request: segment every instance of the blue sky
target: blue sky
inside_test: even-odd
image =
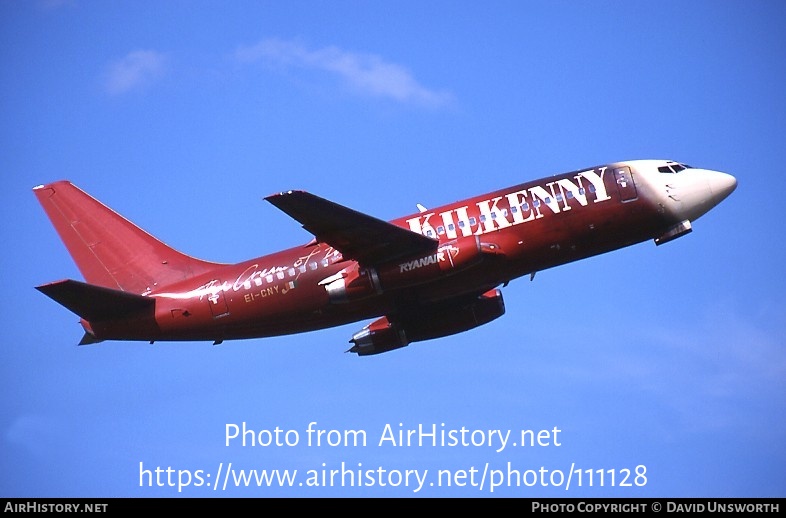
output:
[[[783,198],[786,155],[786,4],[780,1],[580,2],[119,2],[2,0],[0,4],[0,164],[5,312],[0,384],[0,495],[9,497],[284,496],[786,497],[786,297]],[[503,290],[507,315],[478,329],[365,359],[344,353],[348,340],[366,321],[307,334],[222,344],[117,342],[77,348],[82,333],[75,316],[36,291],[34,286],[63,278],[82,279],[30,190],[34,185],[66,178],[167,243],[199,258],[232,263],[306,242],[312,237],[262,197],[288,189],[303,189],[386,220],[413,212],[417,203],[433,206],[560,172],[636,158],[666,158],[734,174],[740,185],[728,199],[694,224],[694,233],[656,249],[652,241],[514,281]],[[524,447],[379,445],[385,426],[401,426],[461,430],[559,430],[559,445]],[[470,469],[584,471],[584,483],[488,487],[471,484]],[[213,479],[232,462],[233,469],[298,470],[295,487],[213,487]],[[307,470],[340,469],[342,463],[353,470],[384,470],[384,486],[310,487]],[[225,426],[246,422],[249,429],[296,431],[297,446],[225,446]],[[308,446],[306,429],[312,421],[317,429],[366,431],[366,446]],[[203,475],[206,485],[140,485],[140,467]],[[423,488],[395,482],[406,470],[429,471]],[[646,484],[623,486],[622,474],[639,466],[646,467]],[[448,487],[436,484],[439,469],[469,476]]]

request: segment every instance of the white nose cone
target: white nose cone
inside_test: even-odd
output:
[[[713,206],[717,205],[732,193],[736,189],[737,183],[736,178],[732,175],[720,172],[707,170],[707,179],[712,195]]]
[[[690,168],[676,174],[675,191],[680,202],[678,210],[682,219],[693,221],[706,213],[731,194],[737,186],[736,178],[731,175],[711,170]]]

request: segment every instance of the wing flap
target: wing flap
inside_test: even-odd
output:
[[[431,253],[437,249],[438,241],[311,194],[303,191],[288,191],[269,196],[265,198],[269,202],[302,224],[303,228],[313,234],[317,239],[330,245],[342,253],[345,258],[356,260],[362,264],[380,264],[406,256]]]

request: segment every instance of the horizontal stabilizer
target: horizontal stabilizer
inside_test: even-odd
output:
[[[35,288],[87,321],[101,321],[115,318],[147,308],[152,308],[155,304],[155,299],[135,294],[89,284],[73,280],[63,280],[39,286]]]
[[[352,259],[364,264],[382,264],[402,257],[435,252],[439,244],[437,240],[422,235],[303,191],[288,191],[266,197],[265,199],[301,223],[305,229],[313,234],[321,241],[340,251],[345,258]]]

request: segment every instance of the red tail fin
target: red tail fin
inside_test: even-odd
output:
[[[188,278],[216,267],[218,264],[199,260],[180,253],[153,237],[67,181],[60,181],[33,188],[34,192],[85,279],[90,284],[141,294],[167,284]]]

